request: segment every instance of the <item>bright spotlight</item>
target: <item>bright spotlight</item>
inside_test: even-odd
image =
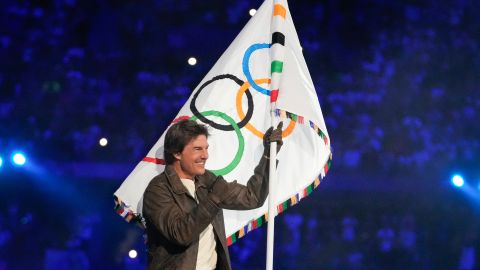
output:
[[[104,147],[108,144],[108,140],[105,138],[101,138],[99,141],[99,145],[103,147]]]
[[[249,11],[249,15],[252,16],[254,16],[257,11],[256,9],[250,9]]]
[[[462,187],[464,184],[464,180],[462,176],[458,175],[454,175],[452,178],[452,183],[457,187]]]
[[[15,153],[12,157],[12,161],[13,161],[15,165],[19,166],[23,166],[26,162],[26,158],[24,154],[20,153],[16,152],[18,153]]]
[[[130,250],[128,254],[131,259],[133,259],[137,257],[137,255],[138,255],[136,250],[132,249],[133,250]]]
[[[192,66],[196,64],[197,63],[197,59],[194,57],[190,57],[188,60],[188,64]]]
[[[0,166],[1,168],[3,164],[3,160],[1,156],[0,158]]]

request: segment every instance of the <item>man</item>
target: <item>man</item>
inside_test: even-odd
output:
[[[164,149],[164,157],[167,165],[163,173],[153,178],[145,191],[143,201],[143,214],[146,219],[148,256],[148,269],[231,269],[230,260],[227,247],[222,208],[227,209],[244,210],[257,208],[262,206],[268,194],[269,148],[271,141],[277,141],[277,152],[282,144],[282,121],[274,131],[272,127],[264,134],[264,153],[245,187],[235,181],[230,183],[224,180],[222,176],[216,176],[211,172],[205,169],[205,164],[208,158],[208,131],[206,127],[191,120],[182,120],[170,127],[165,136]]]

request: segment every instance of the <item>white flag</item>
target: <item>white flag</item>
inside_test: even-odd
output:
[[[331,156],[330,141],[320,106],[302,51],[300,44],[287,4],[273,4],[273,0],[266,0],[193,92],[173,122],[186,118],[196,120],[209,126],[209,158],[205,167],[218,175],[223,175],[227,181],[238,180],[239,183],[246,184],[263,152],[262,134],[271,126],[270,102],[276,102],[275,114],[279,121],[284,121],[283,146],[277,157],[279,161],[277,172],[278,176],[275,193],[278,214],[310,194],[327,172],[330,165]],[[163,151],[164,133],[142,161],[135,168],[115,193],[118,205],[116,211],[128,220],[141,219],[143,193],[151,179],[164,170]],[[262,207],[253,210],[243,211],[224,210],[225,227],[228,245],[233,243],[248,232],[260,226],[267,220],[268,205],[266,202]],[[272,16],[277,16],[284,21],[284,33],[271,31]],[[272,46],[283,46],[283,61],[276,61],[275,55],[271,53]],[[281,75],[278,89],[271,89],[270,82],[271,77]]]

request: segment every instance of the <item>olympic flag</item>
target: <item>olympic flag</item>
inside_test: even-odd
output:
[[[275,122],[284,121],[283,146],[277,157],[279,161],[275,186],[275,216],[307,196],[318,186],[330,167],[331,156],[330,141],[316,92],[305,61],[297,34],[286,1],[274,4],[272,0],[266,0],[205,77],[195,89],[172,123],[182,119],[193,119],[207,125],[211,134],[209,138],[210,152],[207,168],[218,175],[223,175],[227,181],[237,180],[241,183],[245,184],[262,155],[263,149],[262,139],[264,132],[271,126],[272,114]],[[159,139],[146,156],[135,168],[114,194],[116,201],[116,211],[128,221],[142,221],[142,196],[150,180],[164,170],[163,149],[165,132]],[[247,233],[260,226],[268,220],[268,207],[266,203],[261,207],[253,210],[243,211],[223,210],[228,244],[232,244]],[[275,20],[281,20],[283,24],[280,32],[271,24]],[[278,83],[270,85],[271,79],[276,76]],[[274,111],[271,115],[271,101],[274,105]],[[277,51],[281,51],[281,57],[277,57]]]

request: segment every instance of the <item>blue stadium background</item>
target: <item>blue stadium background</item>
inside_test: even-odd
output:
[[[480,100],[480,1],[423,0],[419,1],[383,0],[291,0],[289,4],[332,139],[333,157],[332,167],[326,179],[312,195],[277,218],[274,269],[480,269],[480,171],[479,167],[480,133],[479,122]],[[196,86],[250,18],[249,10],[260,6],[262,0],[189,1],[185,0],[109,1],[56,0],[52,1],[3,1],[0,6],[0,206],[0,269],[144,269],[145,249],[141,230],[123,221],[113,210],[113,192],[163,132]],[[265,269],[266,228],[260,228],[230,247],[233,269]],[[25,166],[15,166],[10,155],[21,150],[27,159]],[[454,174],[461,174],[465,184],[457,189],[450,182]],[[109,139],[106,148],[98,145],[101,137]],[[192,66],[186,63],[190,56],[199,62]],[[132,249],[138,252],[136,259],[127,256]]]

